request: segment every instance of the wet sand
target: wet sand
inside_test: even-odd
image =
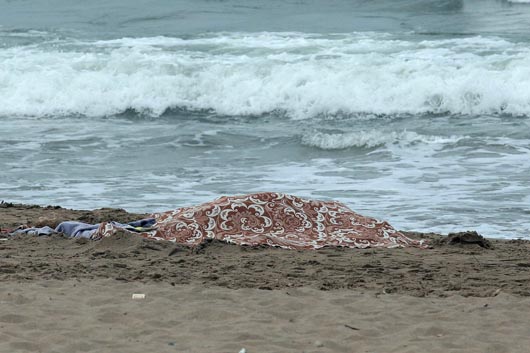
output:
[[[475,244],[445,244],[439,235],[412,233],[411,236],[429,238],[433,244],[433,249],[350,249],[330,248],[317,251],[295,251],[263,247],[253,248],[236,246],[213,241],[195,250],[165,242],[158,242],[124,234],[96,242],[59,236],[43,237],[20,236],[0,241],[0,352],[77,352],[146,352],[238,352],[242,347],[250,352],[527,352],[530,327],[530,242],[517,240],[511,241],[490,239],[493,249],[487,249]],[[145,216],[118,210],[73,211],[60,208],[4,204],[0,206],[0,229],[10,229],[20,224],[43,225],[69,219],[96,222],[108,220],[131,221]],[[146,293],[145,300],[131,300],[132,293]]]

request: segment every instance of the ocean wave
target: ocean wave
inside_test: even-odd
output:
[[[205,110],[224,115],[261,115],[278,111],[296,120],[321,115],[446,113],[451,114],[530,114],[530,45],[496,38],[475,37],[424,41],[397,39],[388,34],[362,33],[323,35],[295,33],[219,33],[186,39],[162,37],[136,38],[91,42],[72,40],[56,40],[30,45],[0,48],[0,115],[41,116],[82,115],[92,117],[110,116],[132,110],[141,114],[159,116],[169,109]]]
[[[453,136],[432,136],[419,134],[411,131],[391,132],[386,132],[373,130],[371,131],[363,131],[347,133],[331,133],[331,134],[319,132],[302,135],[302,144],[307,146],[314,147],[325,150],[334,150],[345,149],[354,147],[361,148],[372,148],[385,145],[397,144],[402,145],[410,145],[419,143],[428,144],[452,144],[457,142],[463,137]]]

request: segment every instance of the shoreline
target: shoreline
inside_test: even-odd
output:
[[[106,207],[88,210],[82,209],[70,209],[57,205],[50,205],[22,204],[3,201],[0,200],[0,235],[5,234],[7,230],[11,230],[21,225],[25,225],[37,227],[49,226],[54,229],[58,224],[64,221],[77,221],[92,224],[108,221],[115,221],[121,223],[127,223],[149,217],[151,213],[130,212],[122,208],[114,208]],[[410,237],[417,239],[438,239],[448,235],[434,232],[426,232],[397,229],[402,233]],[[530,241],[525,239],[517,238],[511,239],[499,237],[483,237],[486,239],[496,241]],[[463,229],[457,233],[473,232],[473,230]]]

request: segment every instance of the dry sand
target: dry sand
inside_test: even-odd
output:
[[[21,236],[0,241],[0,352],[238,352],[245,347],[248,353],[275,352],[530,352],[530,242],[492,240],[493,249],[485,249],[477,245],[436,245],[429,250],[411,249],[325,249],[318,251],[292,251],[262,247],[250,248],[212,242],[199,249],[192,250],[166,242],[158,242],[122,234],[98,242],[54,236],[50,237]],[[0,206],[0,228],[11,228],[21,223],[39,225],[73,219],[95,222],[106,220],[129,221],[143,217],[120,210],[72,211],[63,209],[4,204]],[[132,293],[145,293],[146,299],[132,300]],[[440,236],[414,234],[438,241]]]
[[[0,288],[0,352],[229,352],[236,353],[245,347],[248,353],[261,352],[396,352],[527,352],[530,344],[528,317],[530,299],[503,294],[493,298],[466,298],[458,296],[447,298],[418,298],[406,295],[382,295],[354,290],[323,291],[307,287],[269,291],[252,288],[235,289],[197,285],[170,285],[166,283],[118,282],[110,280],[82,281],[48,281],[39,280],[23,283],[12,282]],[[146,300],[131,300],[132,293],[145,293]]]

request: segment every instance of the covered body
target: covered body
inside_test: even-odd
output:
[[[197,206],[181,208],[152,215],[155,222],[152,230],[137,233],[148,238],[171,241],[192,246],[198,245],[209,239],[216,239],[240,245],[256,246],[261,245],[276,246],[289,249],[316,249],[328,246],[338,246],[354,248],[379,247],[391,248],[412,246],[424,247],[423,242],[410,239],[385,222],[357,214],[340,202],[311,200],[285,194],[268,192],[228,197],[224,196],[212,201]],[[120,229],[125,229],[114,223],[102,223],[92,237],[94,239],[110,236]]]

